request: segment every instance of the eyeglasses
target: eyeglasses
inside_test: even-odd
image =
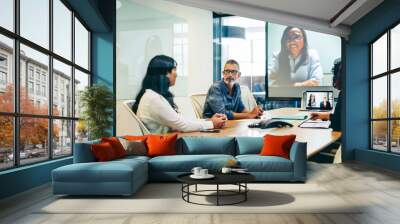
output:
[[[237,70],[226,70],[228,69],[224,70],[223,71],[224,74],[229,74],[236,75],[240,72]]]

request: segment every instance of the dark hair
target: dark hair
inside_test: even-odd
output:
[[[236,66],[240,69],[239,63],[235,60],[234,59],[230,59],[226,61],[225,65],[227,64],[231,64],[238,65]]]
[[[334,65],[331,71],[332,71],[333,75],[332,83],[333,87],[334,87],[340,90],[341,88],[341,84],[342,76],[344,73],[343,66],[341,60],[341,58],[338,58],[334,60]]]
[[[310,94],[310,96],[308,102],[308,106],[311,106],[314,101],[315,103],[315,95],[314,94]],[[314,97],[312,102],[311,100],[312,95],[313,96]]]
[[[287,48],[286,43],[288,42],[289,38],[289,31],[294,28],[295,28],[299,29],[302,33],[303,37],[304,45],[300,53],[300,57],[299,62],[295,65],[294,70],[295,73],[299,67],[308,59],[308,42],[306,34],[304,30],[300,28],[296,27],[288,26],[283,32],[283,34],[281,40],[281,49],[278,57],[279,63],[278,74],[281,74],[278,76],[282,76],[282,74],[290,74],[289,54],[290,54],[288,49]],[[287,77],[279,77],[283,79],[282,80],[282,81],[287,79]]]
[[[135,113],[137,112],[140,101],[146,90],[146,89],[150,89],[156,92],[164,97],[175,110],[177,110],[177,107],[173,100],[173,94],[169,90],[169,80],[167,74],[173,70],[177,65],[176,61],[172,58],[168,56],[162,55],[157,55],[150,60],[147,70],[146,74],[143,80],[141,89],[136,97],[136,100],[132,108]]]

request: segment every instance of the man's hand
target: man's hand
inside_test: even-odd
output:
[[[210,119],[213,123],[214,129],[218,129],[223,128],[226,124],[227,118],[225,114],[219,114],[217,113],[213,115]]]
[[[312,112],[314,113],[310,113],[310,118],[311,120],[315,120],[319,119],[325,121],[330,120],[330,113],[326,112]]]
[[[262,109],[258,107],[254,107],[252,111],[248,112],[248,118],[251,119],[259,118],[263,113],[263,110]]]

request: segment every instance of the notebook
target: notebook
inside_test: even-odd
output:
[[[303,122],[298,126],[301,128],[318,128],[327,129],[329,128],[331,123],[330,121],[314,120],[307,120]]]

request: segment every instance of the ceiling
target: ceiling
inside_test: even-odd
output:
[[[320,32],[346,37],[351,33],[351,25],[357,21],[363,16],[384,1],[382,0],[250,0],[171,0],[167,0],[190,6],[206,9],[217,12],[230,14],[277,23],[285,25],[293,25]]]

